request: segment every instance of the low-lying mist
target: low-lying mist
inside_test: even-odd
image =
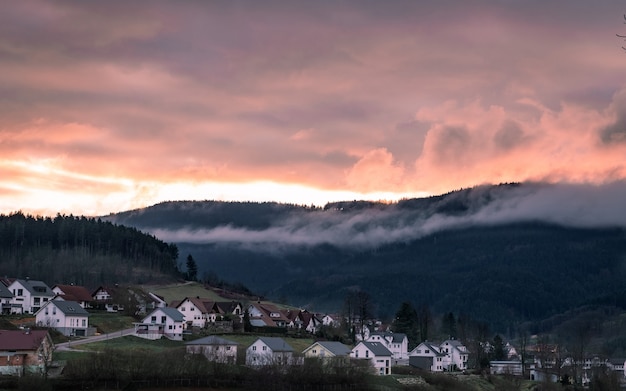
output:
[[[167,242],[205,243],[241,245],[259,250],[295,246],[312,246],[327,244],[343,248],[373,248],[389,243],[410,241],[439,231],[469,227],[475,225],[497,225],[510,223],[538,221],[577,228],[616,227],[626,227],[626,182],[622,181],[599,185],[551,184],[538,183],[515,185],[483,186],[452,192],[446,195],[415,200],[406,200],[391,204],[378,204],[368,207],[350,208],[350,202],[333,204],[324,209],[304,212],[298,209],[278,215],[267,227],[253,228],[228,223],[217,226],[195,224],[181,228],[173,229],[164,224],[160,226],[138,227]]]

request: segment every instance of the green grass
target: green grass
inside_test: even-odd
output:
[[[184,343],[180,341],[173,341],[166,338],[162,338],[158,340],[149,340],[133,336],[126,336],[117,338],[85,344],[78,345],[77,348],[81,350],[92,351],[102,351],[110,349],[139,350],[148,350],[157,352],[184,346]]]
[[[198,297],[205,298],[216,301],[223,301],[227,300],[222,298],[213,291],[204,288],[202,284],[194,282],[188,282],[171,285],[153,286],[141,286],[147,292],[151,292],[160,296],[164,297],[166,302],[169,303],[174,300],[181,300],[187,297]]]
[[[89,321],[90,326],[97,327],[99,333],[108,333],[125,329],[131,328],[136,321],[133,317],[125,315],[121,313],[111,313],[103,311],[99,311],[95,312],[90,312]]]

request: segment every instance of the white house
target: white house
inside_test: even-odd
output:
[[[35,314],[36,324],[40,326],[53,328],[66,336],[88,336],[93,335],[95,330],[89,327],[89,313],[78,303],[73,301],[57,300],[52,300],[45,303]]]
[[[0,283],[0,314],[12,314],[12,307],[11,302],[13,298],[13,295],[3,283]]]
[[[396,360],[404,359],[408,359],[408,339],[406,335],[402,333],[380,332],[371,332],[366,340],[366,341],[371,342],[380,342],[384,344],[392,353],[392,358]]]
[[[57,284],[52,287],[52,292],[56,295],[64,300],[77,302],[81,307],[85,308],[89,308],[90,304],[93,299],[90,292],[85,287],[76,285],[69,285]]]
[[[278,365],[290,365],[296,363],[294,356],[294,350],[284,339],[276,337],[259,337],[254,343],[247,348],[246,353],[246,365],[251,366]]]
[[[228,364],[235,364],[237,356],[237,343],[226,339],[211,335],[207,337],[202,338],[185,343],[187,353],[194,354],[202,354],[210,361]]]
[[[7,287],[13,296],[10,303],[14,305],[13,311],[17,312],[33,314],[39,310],[43,304],[52,299],[55,295],[49,287],[44,282],[35,280],[25,279],[27,280],[16,279]]]
[[[356,359],[361,359],[370,360],[372,366],[376,374],[381,375],[391,375],[391,364],[392,354],[386,347],[384,343],[380,342],[373,342],[361,341],[353,348],[349,356]]]
[[[217,316],[217,312],[214,307],[216,303],[212,300],[198,297],[189,298],[191,297],[187,297],[182,300],[170,303],[170,307],[176,308],[184,316],[185,328],[194,327],[204,328],[208,322],[215,322]]]
[[[444,370],[443,361],[446,355],[441,353],[438,346],[426,341],[424,341],[408,353],[409,359],[409,365],[418,368],[431,371],[432,372],[441,372]]]
[[[351,349],[347,346],[340,342],[336,341],[318,341],[307,347],[303,352],[304,357],[315,357],[323,359],[328,358],[350,358]]]
[[[157,308],[143,318],[142,323],[135,323],[135,335],[142,338],[149,339],[159,339],[163,336],[172,340],[183,341],[183,327],[184,317],[178,310],[168,307],[164,308]]]
[[[326,314],[322,318],[321,317],[322,325],[326,326],[337,327],[341,324],[341,317],[340,315]]]
[[[449,339],[440,344],[440,352],[445,354],[444,363],[444,370],[449,371],[461,370],[462,371],[468,369],[467,365],[469,353],[467,349],[459,340]]]

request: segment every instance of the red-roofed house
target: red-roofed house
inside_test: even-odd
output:
[[[28,373],[34,373],[43,374],[52,360],[53,343],[47,330],[27,330],[0,330],[0,374],[21,376]]]
[[[77,302],[83,308],[89,308],[91,302],[93,298],[89,290],[83,286],[71,285],[66,285],[58,284],[53,286],[52,291],[61,298],[66,301],[70,301]]]
[[[256,327],[286,327],[292,321],[286,317],[280,309],[274,305],[259,302],[257,303],[253,303],[247,308],[250,316],[250,323]]]
[[[169,307],[175,308],[184,316],[184,320],[186,327],[200,327],[202,328],[206,326],[207,322],[215,322],[218,312],[218,311],[215,307],[215,302],[209,299],[197,297],[193,298],[187,297],[180,301],[174,301],[170,303]]]

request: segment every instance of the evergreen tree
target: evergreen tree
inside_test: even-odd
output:
[[[493,347],[492,356],[493,360],[500,361],[505,360],[506,358],[506,354],[505,354],[503,341],[500,335],[496,335],[493,340]]]
[[[441,333],[451,338],[456,338],[457,331],[456,320],[454,315],[451,311],[443,316],[441,326]]]
[[[400,308],[397,312],[392,325],[392,331],[396,333],[402,333],[406,334],[409,342],[409,349],[411,349],[418,345],[420,341],[418,315],[414,307],[408,302],[403,302]]]
[[[197,279],[198,268],[196,263],[191,254],[189,254],[187,258],[186,264],[187,270],[187,279],[191,281],[196,281]]]

